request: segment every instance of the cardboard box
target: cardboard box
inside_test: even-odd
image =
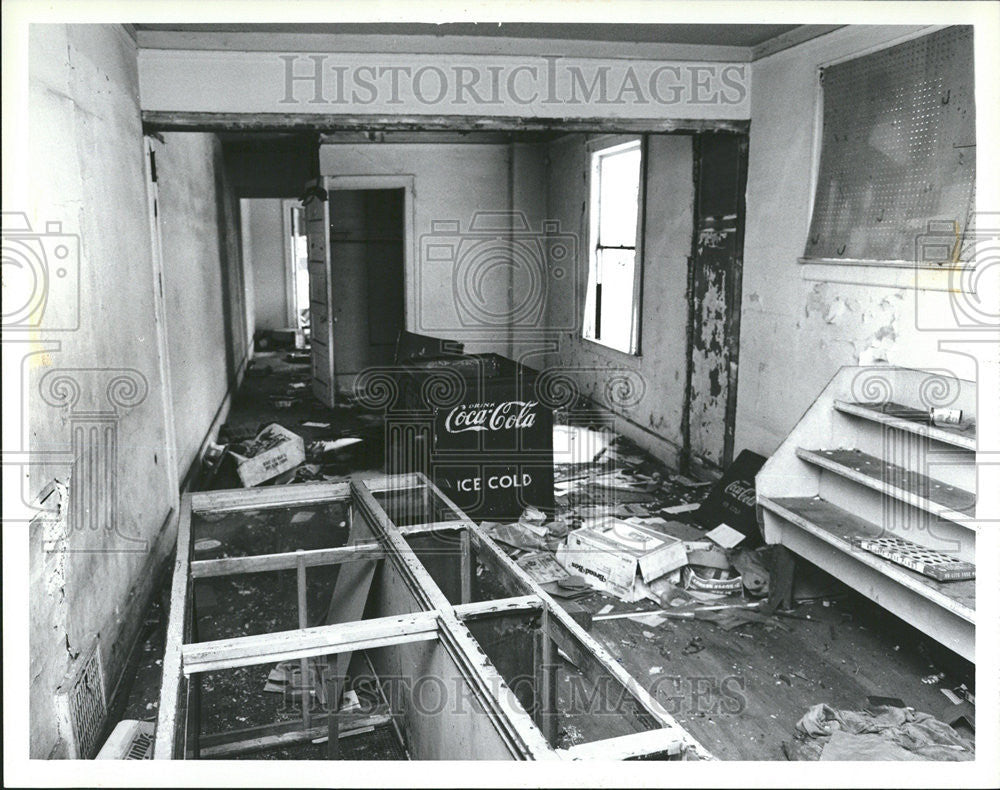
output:
[[[560,546],[557,552],[557,560],[572,573],[582,576],[593,586],[614,595],[627,603],[653,596],[648,584],[687,563],[687,553],[683,540],[640,526],[628,523],[616,518],[604,518],[570,533],[564,546]]]
[[[230,451],[237,463],[237,472],[244,487],[252,487],[278,476],[300,465],[306,458],[303,438],[276,423],[268,426],[255,437],[253,444],[264,444],[269,447],[249,458],[234,451]]]

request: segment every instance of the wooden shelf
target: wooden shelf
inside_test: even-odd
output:
[[[970,522],[975,510],[975,495],[963,489],[934,479],[859,451],[851,449],[823,450],[810,450],[799,447],[795,453],[801,459],[905,503],[919,508],[931,514],[954,522],[974,530],[976,526]]]
[[[975,580],[939,582],[855,546],[852,542],[853,537],[884,537],[888,534],[876,525],[862,519],[818,497],[796,497],[771,499],[759,497],[760,504],[782,518],[817,537],[933,603],[971,623],[975,623]]]
[[[964,425],[948,426],[931,425],[928,412],[891,402],[872,404],[835,400],[834,407],[837,411],[881,424],[886,426],[974,452],[976,448],[976,428],[973,422]]]

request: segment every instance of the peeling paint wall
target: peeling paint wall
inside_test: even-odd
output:
[[[238,211],[222,167],[221,145],[213,134],[168,135],[158,146],[159,211],[163,233],[162,284],[155,274],[134,41],[122,25],[31,25],[29,43],[30,156],[36,176],[22,206],[5,193],[5,209],[20,209],[42,234],[47,263],[67,262],[54,270],[41,329],[30,334],[30,343],[5,343],[4,354],[30,352],[20,368],[28,411],[22,444],[41,462],[30,466],[24,499],[44,496],[29,530],[30,756],[35,758],[66,757],[69,733],[60,730],[55,713],[54,693],[97,638],[109,692],[121,673],[161,567],[173,546],[173,522],[178,493],[167,451],[170,419],[181,444],[175,462],[185,467],[210,428],[247,348],[245,282],[240,264]],[[175,411],[169,417],[161,364],[169,367]],[[166,304],[166,331],[157,316],[156,293],[161,287]],[[71,253],[59,257],[63,241]]]
[[[945,368],[964,378],[976,378],[972,360],[936,350],[942,332],[917,328],[918,312],[934,313],[935,321],[923,321],[925,327],[950,314],[947,293],[918,292],[913,289],[876,285],[887,280],[870,267],[840,268],[841,282],[806,277],[824,277],[823,271],[796,262],[805,250],[810,216],[815,125],[817,121],[817,67],[888,42],[917,30],[913,26],[885,27],[859,26],[840,30],[755,62],[753,78],[741,332],[740,369],[735,450],[747,448],[767,455],[774,451],[835,372],[843,365],[888,363],[901,366]]]
[[[577,286],[574,300],[557,291],[547,305],[549,325],[575,327],[558,335],[558,349],[548,356],[548,365],[561,367],[571,377],[580,392],[618,413],[614,428],[667,461],[675,464],[682,442],[681,424],[684,406],[687,307],[686,286],[693,225],[693,158],[691,137],[682,135],[653,135],[649,137],[647,175],[645,257],[643,283],[641,356],[628,355],[581,338],[581,331],[588,273],[588,170],[587,135],[568,135],[548,144],[548,218],[558,220],[565,231],[577,234],[579,240],[576,267]],[[619,385],[626,379],[632,383],[631,388]]]
[[[30,156],[41,177],[32,179],[29,205],[13,206],[13,196],[5,195],[5,209],[21,208],[43,233],[47,222],[62,222],[61,232],[79,239],[79,255],[68,256],[68,267],[79,279],[54,280],[45,316],[46,326],[79,326],[75,331],[48,334],[44,329],[33,337],[47,353],[31,356],[23,367],[29,411],[28,446],[32,453],[55,453],[51,465],[31,467],[29,500],[54,478],[65,482],[41,506],[51,512],[29,530],[30,755],[39,758],[66,755],[65,735],[56,726],[53,696],[64,674],[98,634],[107,678],[116,678],[128,647],[130,624],[138,622],[136,603],[144,600],[167,541],[160,532],[173,502],[167,460],[163,392],[160,383],[152,260],[134,42],[120,25],[31,25],[29,42]],[[5,342],[4,354],[17,351]]]

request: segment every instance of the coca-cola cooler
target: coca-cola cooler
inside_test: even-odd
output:
[[[400,361],[398,407],[387,415],[387,472],[424,471],[454,503],[476,520],[516,519],[528,504],[550,513],[554,510],[553,489],[552,410],[536,397],[536,370],[495,354],[452,354],[434,358],[423,357]]]

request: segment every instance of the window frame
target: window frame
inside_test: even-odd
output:
[[[642,290],[644,263],[644,243],[646,219],[645,201],[648,154],[647,135],[606,135],[588,141],[586,148],[588,161],[586,186],[588,199],[587,282],[580,333],[581,339],[615,353],[631,357],[641,357]],[[639,187],[637,197],[636,232],[634,248],[611,246],[602,249],[633,249],[634,258],[629,349],[624,350],[597,337],[588,336],[588,318],[591,314],[592,300],[597,298],[597,286],[596,277],[599,245],[600,207],[600,163],[604,158],[636,149],[640,152],[639,177]]]

